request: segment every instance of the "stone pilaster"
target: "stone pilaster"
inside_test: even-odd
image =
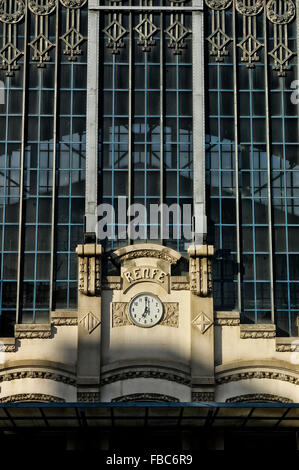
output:
[[[189,257],[190,297],[191,319],[191,362],[192,388],[193,396],[208,394],[212,396],[214,389],[214,327],[213,308],[212,285],[212,258],[214,251],[213,246],[203,245],[193,245],[188,250]]]
[[[102,248],[101,245],[91,243],[78,246],[76,250],[78,257],[78,269],[79,273],[78,280],[78,354],[77,371],[78,393],[86,392],[93,393],[99,393],[100,381],[101,351],[101,261]]]

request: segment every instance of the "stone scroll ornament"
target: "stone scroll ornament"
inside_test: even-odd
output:
[[[211,46],[210,55],[215,57],[216,62],[224,61],[224,57],[228,55],[228,45],[233,39],[227,32],[227,12],[230,7],[235,8],[237,14],[242,16],[242,40],[236,45],[242,51],[241,62],[246,63],[247,68],[254,68],[256,62],[260,61],[260,55],[264,45],[258,38],[257,19],[259,15],[265,14],[268,21],[273,24],[274,48],[267,53],[274,59],[273,70],[277,71],[278,76],[285,76],[287,71],[290,70],[290,60],[296,53],[289,47],[288,26],[296,17],[296,8],[293,0],[205,0],[206,5],[211,11],[211,26],[212,32],[207,38]]]

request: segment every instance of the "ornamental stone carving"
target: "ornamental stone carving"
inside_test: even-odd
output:
[[[92,312],[88,312],[79,322],[80,325],[90,334],[101,324],[101,320],[93,313]]]
[[[288,382],[295,385],[299,385],[299,378],[288,374],[266,371],[254,371],[250,372],[242,372],[216,378],[216,384],[225,384],[231,382],[243,380],[260,379],[265,379],[278,380]]]
[[[76,252],[79,258],[79,273],[78,288],[81,293],[85,295],[91,296],[95,296],[100,294],[101,288],[101,257],[102,249],[101,245],[91,244],[87,244],[85,245],[80,245],[76,248]]]
[[[45,394],[33,393],[25,393],[23,394],[19,394],[11,395],[6,397],[0,398],[0,403],[6,403],[27,402],[40,402],[61,403],[65,403],[65,399],[63,399],[59,397],[54,396]]]
[[[232,2],[232,0],[205,0],[207,6],[214,10],[224,10],[231,6]]]
[[[154,379],[158,379],[165,380],[178,383],[184,385],[190,385],[190,378],[186,376],[176,374],[176,373],[162,371],[157,369],[153,370],[141,370],[136,369],[122,372],[116,374],[112,374],[101,379],[101,385],[105,385],[113,383],[119,381],[141,378]]]
[[[194,391],[196,392],[192,392],[192,402],[213,402],[215,398],[214,393],[215,392],[202,392]]]
[[[26,370],[26,371],[11,372],[0,375],[0,383],[9,381],[25,379],[45,379],[63,383],[69,385],[76,386],[76,379],[60,374],[47,371]]]
[[[43,0],[28,0],[28,6],[31,12],[37,15],[42,16],[51,14],[55,9],[56,7],[56,0],[47,0],[46,4],[45,5]]]
[[[179,326],[179,304],[176,302],[165,302],[164,305],[164,314],[162,320],[160,324],[161,325],[178,328]]]
[[[129,317],[128,310],[129,302],[112,302],[111,306],[112,314],[112,327],[119,327],[124,326],[133,325]],[[165,326],[178,328],[179,324],[179,304],[176,302],[163,302],[164,312],[162,320],[157,326],[161,325]]]
[[[78,392],[77,395],[78,402],[91,402],[89,403],[95,402],[99,402],[100,400],[100,393],[98,392]]]
[[[112,310],[112,327],[119,327],[123,326],[132,325],[132,323],[129,318],[128,313],[128,302],[112,302],[111,306]]]
[[[275,24],[286,24],[291,22],[295,17],[296,13],[296,9],[294,4],[292,0],[270,0],[267,5],[267,16],[270,21]],[[282,14],[279,5],[284,10]]]
[[[75,9],[83,7],[86,4],[87,0],[60,0],[61,4],[66,8],[68,8]]]
[[[5,0],[0,0],[0,20],[5,23],[10,24],[17,23],[23,19],[25,14],[25,4],[23,0],[15,0],[15,10],[13,13],[9,11],[8,6],[8,2]]]
[[[252,394],[242,395],[230,398],[226,400],[226,403],[258,403],[262,402],[273,403],[293,403],[293,400],[292,400],[288,398],[270,394],[264,393],[260,393],[262,394]]]
[[[191,292],[199,296],[206,297],[212,293],[212,257],[214,253],[214,250],[212,246],[202,245],[203,246],[195,245],[189,247],[188,252],[190,258],[189,262],[189,266],[190,288]]]
[[[239,13],[246,16],[254,16],[259,14],[263,9],[264,4],[264,0],[255,0],[254,4],[252,5],[248,5],[248,0],[236,0],[236,8]]]
[[[259,339],[257,338],[268,339],[275,338],[276,336],[276,325],[272,324],[244,324],[240,326],[240,338],[243,339]]]

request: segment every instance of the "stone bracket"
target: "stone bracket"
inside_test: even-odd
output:
[[[206,297],[212,294],[212,258],[214,254],[214,247],[209,245],[191,245],[188,250],[189,258],[190,258],[189,263],[190,291],[194,294],[201,297]]]
[[[101,288],[101,259],[102,249],[101,245],[97,244],[87,244],[83,245],[77,245],[76,252],[79,258],[79,273],[78,288],[79,292],[85,295],[90,296],[95,296],[100,294]]]

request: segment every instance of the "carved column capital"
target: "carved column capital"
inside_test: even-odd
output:
[[[212,258],[214,254],[214,247],[209,245],[193,245],[188,248],[189,260],[189,265],[190,287],[191,292],[197,295],[202,297],[206,297],[212,293]]]
[[[101,259],[102,249],[101,245],[97,244],[87,244],[83,245],[77,245],[76,252],[79,258],[79,273],[78,288],[81,293],[85,295],[94,296],[99,295],[101,290]]]

